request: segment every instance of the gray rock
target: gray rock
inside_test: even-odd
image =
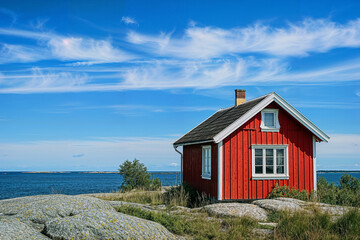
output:
[[[264,226],[273,227],[273,228],[277,227],[278,223],[266,222],[258,222],[259,225]]]
[[[83,212],[74,216],[62,218],[60,217],[47,222],[44,231],[45,234],[53,239],[61,239],[65,240],[76,239],[175,239],[175,236],[160,224],[142,219],[111,211],[96,211],[92,210],[92,211]]]
[[[258,206],[252,204],[238,203],[216,203],[218,204],[213,204],[205,206],[204,208],[208,213],[222,216],[241,217],[249,217],[259,221],[266,221],[267,219],[267,212],[263,209]]]
[[[22,240],[26,239],[43,240],[48,240],[50,239],[40,233],[34,229],[23,223],[18,219],[12,218],[1,218],[0,221],[0,239],[3,240]]]
[[[0,212],[7,216],[12,216],[19,219],[30,226],[35,228],[40,232],[44,227],[45,222],[58,217],[64,217],[76,215],[82,212],[90,210],[105,211],[111,211],[116,212],[114,208],[110,204],[105,201],[95,198],[83,196],[51,195],[44,195],[40,196],[33,196],[10,199],[0,201]]]
[[[257,200],[252,203],[257,205],[267,210],[277,211],[286,210],[291,212],[300,211],[304,211],[311,212],[312,209],[317,209],[324,213],[328,213],[333,216],[340,216],[352,209],[354,209],[353,207],[333,205],[323,203],[313,202],[306,202],[301,200],[289,198],[278,198],[274,199],[269,199]]]
[[[283,198],[278,198],[274,199],[266,199],[253,201],[252,204],[254,204],[258,206],[267,210],[276,211],[292,211],[290,212],[298,211],[302,211],[306,210],[302,207],[306,206],[305,202],[300,200]]]

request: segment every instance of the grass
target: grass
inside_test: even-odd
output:
[[[103,200],[112,201],[121,201],[139,203],[143,204],[158,205],[163,204],[169,207],[178,206],[191,207],[191,208],[204,206],[210,204],[210,200],[208,196],[202,193],[196,191],[186,184],[182,184],[184,185],[169,188],[166,192],[156,191],[133,190],[128,192],[121,192],[109,194],[97,195],[96,197]]]
[[[276,218],[278,225],[275,231],[274,238],[277,239],[294,239],[298,240],[327,239],[359,239],[360,233],[360,211],[355,209],[339,217],[336,221],[332,221],[329,214],[314,210],[313,212],[298,212],[292,213],[284,211],[285,212],[279,212],[277,215],[271,216]]]
[[[206,212],[199,212],[196,214],[183,213],[175,214],[169,214],[165,212],[159,212],[147,211],[131,206],[123,206],[115,208],[120,212],[141,218],[157,222],[161,224],[174,234],[192,238],[193,239],[257,239],[252,233],[252,231],[257,225],[256,221],[249,218],[218,218],[210,217]]]
[[[112,201],[121,201],[138,203],[156,205],[163,204],[162,196],[162,192],[160,191],[150,191],[136,190],[138,191],[134,191],[121,193],[106,194],[97,196],[97,198],[99,198],[103,200]]]

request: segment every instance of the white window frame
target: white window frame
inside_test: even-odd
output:
[[[284,179],[289,179],[289,166],[288,149],[288,145],[253,145],[251,146],[252,150],[252,179],[259,180]],[[271,174],[267,174],[266,171],[266,149],[284,149],[284,173],[282,174],[276,174],[278,173]],[[262,149],[263,151],[263,172],[262,174],[256,173],[255,172],[255,149]],[[273,156],[274,159],[273,164],[275,173],[276,171],[276,152],[275,150]]]
[[[202,146],[202,178],[210,180],[211,178],[211,145],[204,145],[206,146]],[[205,159],[205,151],[209,150],[209,154],[207,159]],[[209,171],[209,172],[206,171],[206,167],[208,167]]]
[[[277,109],[265,109],[261,111],[261,122],[260,127],[262,132],[279,132],[280,128],[280,124],[278,118],[278,114],[279,110]],[[265,126],[265,113],[270,113],[274,114],[274,122],[275,126],[273,127],[271,127]]]

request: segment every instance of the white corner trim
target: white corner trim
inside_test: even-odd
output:
[[[297,110],[293,107],[277,94],[274,92],[270,94],[259,103],[255,106],[249,111],[241,117],[227,127],[215,136],[214,135],[214,140],[216,144],[223,140],[229,135],[249,120],[268,105],[274,101],[278,104],[291,115],[302,124],[316,136],[323,141],[327,142],[331,138],[322,131],[303,115]]]
[[[222,200],[222,196],[223,176],[223,143],[222,141],[218,143],[218,200]]]
[[[315,192],[317,189],[317,179],[316,162],[316,138],[317,137],[313,136],[313,185]]]

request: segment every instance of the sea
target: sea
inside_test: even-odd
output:
[[[114,192],[118,191],[123,180],[121,175],[114,173],[75,172],[45,172],[41,173],[27,172],[0,172],[0,199],[6,199],[33,195],[56,194],[63,194],[72,195],[94,193],[101,193]],[[159,178],[163,186],[169,186],[178,185],[180,181],[180,172],[150,172],[152,177]],[[320,172],[316,176],[325,178],[328,182],[338,184],[340,178],[345,172]],[[346,173],[351,175],[360,179],[360,172],[346,172]]]

